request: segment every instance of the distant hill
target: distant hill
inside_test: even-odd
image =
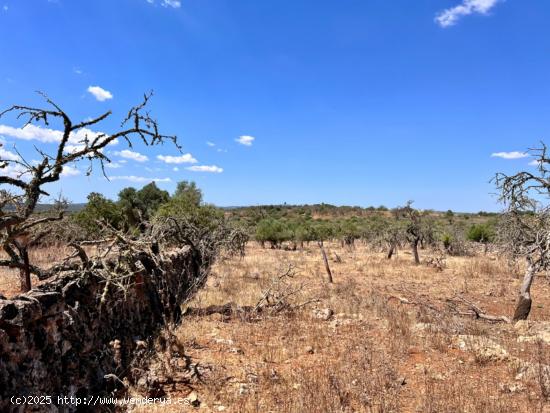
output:
[[[238,215],[261,214],[285,216],[306,215],[311,215],[314,217],[343,217],[362,216],[366,217],[380,214],[384,215],[389,213],[391,209],[384,206],[374,207],[344,206],[338,206],[322,203],[318,204],[290,205],[291,204],[270,205],[236,206],[223,206],[219,208],[232,215]],[[477,213],[467,213],[456,211],[453,213],[460,216],[475,216],[486,217],[498,215],[497,213],[481,211]],[[68,212],[74,213],[83,209],[87,203],[72,203],[68,205]],[[52,209],[53,205],[44,203],[37,205],[36,212],[44,212]],[[433,215],[442,216],[449,213],[451,211],[439,211],[429,210]]]

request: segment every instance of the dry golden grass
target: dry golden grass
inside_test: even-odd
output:
[[[201,381],[164,387],[169,396],[182,397],[195,390],[201,402],[198,411],[255,412],[517,412],[549,411],[540,378],[535,374],[516,377],[529,366],[549,364],[550,358],[543,360],[537,343],[518,342],[519,333],[512,325],[488,323],[454,315],[449,311],[436,312],[422,306],[405,305],[389,297],[394,295],[418,299],[424,297],[444,308],[445,300],[459,294],[471,300],[490,313],[508,315],[512,312],[519,280],[506,264],[492,256],[447,258],[446,268],[440,272],[424,265],[414,266],[410,253],[401,250],[396,260],[387,261],[382,253],[375,253],[360,245],[352,251],[332,244],[328,251],[335,281],[333,285],[326,284],[320,253],[313,245],[303,251],[265,250],[251,243],[244,259],[234,258],[216,265],[207,286],[187,305],[197,307],[235,302],[239,305],[254,305],[273,277],[289,264],[296,266],[297,274],[291,281],[294,286],[304,285],[304,289],[290,299],[296,305],[317,297],[320,301],[288,313],[266,314],[254,321],[244,321],[238,318],[225,319],[219,315],[186,317],[176,331],[177,338],[193,361],[203,366],[206,372]],[[531,316],[533,320],[550,320],[550,289],[546,279],[538,279],[534,287],[535,305]],[[335,314],[328,320],[316,318],[312,311],[316,309],[330,308]],[[178,408],[157,407],[158,411],[183,411]],[[135,411],[156,411],[150,407]],[[335,253],[343,260],[338,264]]]
[[[238,305],[255,305],[274,278],[292,264],[297,274],[282,287],[300,290],[287,299],[291,305],[299,305],[314,299],[319,300],[289,312],[265,313],[250,321],[237,317],[225,318],[218,314],[207,316],[186,316],[175,332],[178,345],[203,374],[189,383],[167,376],[162,389],[173,398],[186,397],[192,390],[198,395],[200,406],[150,406],[133,409],[139,412],[223,411],[228,412],[500,412],[549,412],[550,382],[550,347],[525,338],[528,334],[520,328],[506,324],[493,324],[453,314],[445,300],[459,295],[466,297],[489,313],[507,315],[512,313],[520,280],[515,272],[495,256],[447,257],[443,272],[425,265],[415,266],[408,251],[400,251],[396,259],[389,261],[384,256],[361,245],[350,251],[335,244],[326,246],[335,282],[327,285],[320,251],[314,244],[302,251],[269,250],[250,243],[243,259],[236,257],[216,264],[205,288],[187,305],[195,308],[234,302]],[[541,276],[533,287],[534,305],[531,317],[536,326],[550,319],[550,284]],[[65,251],[35,252],[34,258],[44,262],[64,255]],[[434,311],[426,306],[402,304],[395,296],[436,305],[442,311]],[[330,309],[334,314],[326,320],[316,317],[315,310]],[[136,388],[129,389],[132,396],[147,396]],[[164,363],[176,365],[183,360],[172,360]],[[421,258],[427,258],[431,252],[421,251]]]

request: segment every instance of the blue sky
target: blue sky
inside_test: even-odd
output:
[[[116,168],[108,168],[109,182],[98,173],[88,177],[83,163],[50,189],[51,193],[61,192],[75,202],[82,202],[90,191],[100,191],[113,198],[124,186],[140,186],[156,178],[159,186],[172,191],[179,180],[194,180],[203,190],[207,201],[220,205],[327,202],[332,204],[397,206],[413,199],[418,207],[468,211],[499,210],[490,180],[496,171],[511,172],[532,167],[522,152],[550,136],[550,3],[545,0],[349,0],[335,1],[315,0],[93,0],[0,0],[0,108],[15,104],[42,105],[34,90],[44,91],[78,121],[112,108],[114,116],[95,131],[113,132],[129,107],[138,102],[143,92],[154,89],[150,108],[165,133],[178,135],[185,155],[178,164],[165,162],[181,155],[172,147],[145,148],[136,144],[131,155],[123,143],[108,148]],[[14,144],[26,159],[35,159],[33,145],[51,151],[56,143],[44,143],[44,131],[18,129],[23,125],[10,116],[0,119],[0,134],[4,142],[3,150],[12,153]]]

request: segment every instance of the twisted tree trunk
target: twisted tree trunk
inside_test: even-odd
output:
[[[26,246],[17,246],[18,251],[21,258],[23,262],[23,265],[20,269],[20,291],[23,293],[30,291],[32,287],[31,284],[31,272],[28,251]]]
[[[531,309],[532,301],[530,293],[530,289],[535,277],[536,271],[536,266],[528,257],[528,266],[526,271],[524,277],[520,290],[514,313],[513,320],[515,322],[519,320],[525,320],[527,319]]]
[[[394,253],[396,248],[396,244],[394,243],[393,242],[390,246],[390,248],[387,255],[387,259],[391,259]]]
[[[412,246],[412,250],[414,258],[415,264],[420,264],[420,261],[418,251],[418,247],[419,239],[415,239],[411,244]]]

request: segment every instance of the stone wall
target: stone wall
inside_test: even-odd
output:
[[[105,375],[114,375],[120,378],[125,376],[136,343],[154,337],[162,325],[169,321],[177,321],[180,315],[180,305],[197,283],[200,270],[189,249],[185,248],[164,255],[139,254],[131,258],[139,270],[119,281],[125,284],[125,288],[109,283],[94,270],[64,274],[26,293],[9,300],[0,299],[0,411],[24,411],[31,410],[29,406],[24,409],[14,407],[10,401],[11,396],[52,396],[55,402],[58,396],[85,396],[104,394],[112,388],[112,380]],[[75,410],[67,407],[41,406],[38,410],[62,411]]]

